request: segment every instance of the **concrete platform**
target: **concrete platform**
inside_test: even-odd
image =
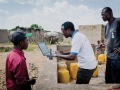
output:
[[[84,84],[80,85],[76,84],[61,84],[57,82],[57,58],[53,58],[53,60],[50,60],[47,58],[43,67],[40,73],[39,72],[39,76],[34,87],[34,90],[108,90],[108,87],[112,85],[108,84],[110,85],[106,84]],[[53,48],[54,51],[56,49],[54,45]]]

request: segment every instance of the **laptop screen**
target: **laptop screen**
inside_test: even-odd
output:
[[[49,51],[49,50],[44,42],[39,42],[38,45],[40,49],[43,54],[44,55],[50,52]]]

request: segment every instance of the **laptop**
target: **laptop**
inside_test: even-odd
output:
[[[39,47],[41,51],[44,56],[50,56],[50,52],[50,51],[45,43],[46,42],[40,42],[38,43],[38,47]],[[56,56],[55,52],[53,52],[51,53],[53,58],[54,57]]]

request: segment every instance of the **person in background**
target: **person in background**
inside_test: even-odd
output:
[[[15,45],[14,46],[11,52],[7,55],[6,62],[6,84],[7,90],[31,90],[31,85],[34,85],[36,81],[36,80],[31,78],[30,80],[29,77],[27,68],[26,63],[26,58],[25,58],[23,50],[28,48],[28,43],[27,36],[29,35],[25,34],[26,33],[22,30],[18,30],[14,32],[10,37],[11,42]]]
[[[66,38],[71,37],[72,41],[72,45],[71,50],[70,52],[57,51],[56,54],[56,56],[62,58],[66,60],[76,60],[74,59],[78,58],[78,68],[77,77],[76,84],[89,84],[89,82],[96,67],[96,61],[92,47],[89,41],[86,36],[79,32],[75,30],[74,26],[72,22],[66,22],[62,24],[61,29],[61,30],[63,34]]]
[[[100,45],[101,45],[99,40],[97,41],[96,50],[96,59],[98,56],[99,55],[101,54],[101,49]]]
[[[115,18],[113,15],[112,9],[109,7],[105,7],[104,9],[103,7],[101,14],[103,21],[108,21],[107,25],[105,27],[105,34],[107,49],[107,59],[106,68],[105,83],[108,84],[108,83],[111,84],[116,84],[114,83],[119,84],[120,82],[120,18]],[[112,86],[111,90],[112,89],[120,89],[120,85],[115,85],[117,86]]]
[[[104,54],[105,52],[105,44],[103,39],[102,38],[100,46],[101,50],[101,54]]]

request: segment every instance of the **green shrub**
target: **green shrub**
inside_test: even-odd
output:
[[[12,48],[8,47],[0,47],[0,52],[9,52],[13,49]]]
[[[29,46],[26,51],[33,51],[35,48],[31,46]]]

